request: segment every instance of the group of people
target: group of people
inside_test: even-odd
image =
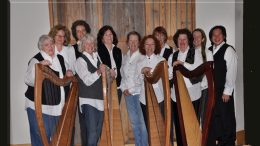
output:
[[[39,52],[29,62],[25,77],[25,82],[28,88],[25,94],[26,98],[26,107],[30,129],[31,142],[32,146],[42,146],[39,130],[36,121],[34,102],[35,63],[39,63],[47,66],[51,69],[61,78],[68,76],[74,76],[78,79],[79,91],[79,99],[78,110],[81,135],[81,144],[84,146],[97,146],[101,135],[103,123],[104,109],[101,74],[108,70],[112,78],[116,79],[119,104],[121,100],[122,94],[125,99],[129,117],[134,134],[136,146],[148,146],[147,121],[144,80],[144,75],[147,71],[151,73],[159,62],[165,60],[168,62],[168,69],[171,93],[171,105],[172,111],[171,138],[172,144],[174,140],[174,129],[176,133],[177,145],[182,146],[182,139],[180,131],[180,124],[178,118],[177,106],[174,86],[173,81],[173,68],[177,65],[182,65],[189,70],[193,70],[204,62],[209,61],[214,61],[214,75],[216,98],[215,105],[209,138],[208,146],[212,146],[216,145],[216,140],[218,146],[234,146],[236,138],[236,126],[233,95],[235,83],[237,67],[237,56],[234,48],[226,43],[226,31],[224,26],[218,25],[213,27],[210,31],[209,36],[212,46],[207,49],[206,44],[207,38],[205,33],[202,29],[198,28],[192,32],[186,28],[177,30],[173,37],[176,48],[173,48],[167,44],[168,37],[167,32],[164,27],[160,26],[156,27],[151,35],[147,35],[142,38],[138,32],[134,31],[129,32],[126,37],[126,42],[128,49],[127,53],[123,55],[120,48],[117,47],[118,41],[117,36],[113,28],[107,24],[98,30],[97,39],[92,35],[90,26],[83,20],[78,20],[72,23],[71,29],[72,35],[76,41],[75,45],[70,45],[70,30],[65,26],[60,24],[55,26],[50,30],[49,34],[40,36],[38,43]],[[208,98],[207,83],[205,76],[191,79],[183,77],[198,119],[202,124],[205,112],[204,108]],[[50,103],[44,100],[42,108],[44,122],[48,140],[50,140],[57,120],[61,114],[67,92],[65,87],[60,87],[58,91],[60,94],[56,103]],[[164,96],[162,84],[159,82],[152,85],[161,111],[164,118]]]

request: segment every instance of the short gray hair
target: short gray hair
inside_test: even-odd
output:
[[[53,42],[53,40],[50,36],[46,35],[41,35],[38,41],[38,49],[41,50],[42,50],[44,41],[49,40]]]
[[[78,49],[80,53],[81,51],[81,53],[86,49],[84,47],[87,42],[95,43],[94,44],[94,48],[96,49],[97,44],[96,46],[97,43],[96,42],[96,38],[91,34],[88,33],[80,40]]]

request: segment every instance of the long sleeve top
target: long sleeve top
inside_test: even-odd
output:
[[[148,67],[152,68],[151,72],[153,71],[157,64],[161,61],[165,60],[166,59],[158,55],[156,55],[154,54],[149,57],[147,56],[144,57],[140,63],[139,65],[138,63],[137,72],[138,70],[137,74],[139,83],[141,86],[140,99],[139,99],[142,104],[146,105],[145,94],[144,80],[144,76],[141,72],[142,68],[147,67]],[[164,99],[163,88],[162,84],[162,80],[160,79],[158,82],[152,85],[157,99],[158,103],[162,102]]]

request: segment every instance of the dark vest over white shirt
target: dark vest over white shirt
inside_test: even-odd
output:
[[[53,83],[49,80],[48,79],[44,79],[42,83],[42,104],[45,105],[57,105],[60,103],[61,99],[60,86],[58,86]],[[25,93],[25,95],[29,100],[34,101],[34,87],[30,86],[28,86],[27,90]],[[65,66],[64,59],[61,55],[57,55],[59,61],[62,69],[63,74],[65,77],[66,72],[66,68]],[[43,57],[40,52],[33,57],[33,58],[37,59],[39,62],[45,59]],[[66,98],[69,90],[69,86],[65,86],[64,88],[65,94],[65,96]],[[59,76],[59,72],[56,71],[50,68],[57,76]]]
[[[98,99],[103,100],[102,81],[102,77],[100,76],[92,85],[88,86],[84,83],[82,79],[77,75],[76,76],[78,80],[79,90],[79,97],[85,98]],[[95,67],[86,56],[82,54],[80,57],[82,57],[86,62],[88,67],[88,71],[90,71],[92,73],[96,72],[99,69]],[[99,67],[101,63],[100,62],[98,58],[97,67]]]

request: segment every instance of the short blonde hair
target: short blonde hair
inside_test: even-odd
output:
[[[96,43],[96,39],[93,35],[88,33],[89,34],[87,34],[80,40],[78,49],[80,53],[81,51],[81,53],[86,49],[84,47],[87,42],[94,43],[94,47],[96,51],[97,44]]]

